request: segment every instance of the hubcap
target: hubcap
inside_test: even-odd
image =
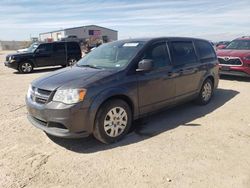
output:
[[[210,83],[208,82],[204,85],[203,89],[202,96],[204,100],[204,101],[208,101],[210,99],[212,92],[212,87]]]
[[[22,68],[22,71],[25,72],[30,72],[32,69],[32,67],[30,63],[24,63],[21,68]]]
[[[68,66],[73,66],[77,61],[74,59],[70,59],[68,63],[70,65]]]
[[[128,117],[126,111],[121,107],[114,107],[116,108],[112,108],[107,114],[104,121],[104,129],[107,135],[111,137],[116,137],[122,134],[124,131],[127,125],[128,121]]]

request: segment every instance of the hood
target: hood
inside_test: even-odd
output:
[[[222,50],[217,50],[217,56],[221,56],[236,57],[243,57],[250,56],[250,50],[236,50],[224,49]]]
[[[115,72],[111,70],[95,69],[86,67],[82,67],[72,66],[74,67],[69,67],[58,70],[37,79],[32,82],[32,86],[42,89],[52,91],[60,87],[61,89],[78,88],[86,88],[89,84],[99,80],[114,73]]]
[[[24,57],[33,55],[33,53],[31,52],[21,52],[17,53],[9,54],[5,57],[11,57],[9,56],[16,57]]]

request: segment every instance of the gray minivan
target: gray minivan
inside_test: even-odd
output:
[[[209,102],[213,94],[214,89],[218,87],[218,72],[219,68],[216,54],[209,41],[193,38],[161,37],[163,38],[141,39],[133,39],[117,41],[102,45],[91,52],[79,61],[73,66],[56,71],[37,79],[31,83],[26,97],[26,101],[28,112],[28,118],[33,125],[51,135],[59,137],[70,138],[84,137],[93,133],[96,138],[102,142],[107,143],[112,143],[117,141],[123,137],[129,130],[133,120],[140,118],[169,106],[172,106],[188,100],[194,100],[199,104],[204,105]]]

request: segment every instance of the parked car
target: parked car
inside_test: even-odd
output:
[[[25,48],[17,50],[17,53],[22,53],[30,51],[32,51],[32,50],[37,48],[39,44],[39,43],[36,42],[32,44],[27,48]]]
[[[101,45],[83,58],[74,66],[59,70],[41,78],[37,79],[30,84],[26,98],[26,102],[28,113],[28,118],[33,125],[51,135],[68,138],[84,137],[93,133],[96,138],[102,142],[107,143],[112,143],[118,141],[127,133],[131,126],[132,121],[167,107],[178,104],[185,101],[193,100],[202,105],[208,104],[218,83],[218,72],[219,70],[217,56],[210,42],[201,39],[187,38],[154,38],[152,39],[132,39],[113,42]]]
[[[36,48],[29,48],[28,52],[23,53],[19,53],[7,55],[5,64],[7,67],[15,69],[22,73],[29,73],[33,71],[33,68],[39,67],[54,66],[60,65],[63,66],[72,65],[78,61],[81,57],[81,50],[79,44],[75,42],[54,42],[50,43],[43,43],[39,44]]]
[[[220,74],[227,75],[232,75],[248,77],[250,76],[250,37],[242,37],[234,40],[225,48],[217,51],[218,58],[220,65]]]

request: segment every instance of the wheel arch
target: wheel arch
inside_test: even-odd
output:
[[[214,81],[215,81],[213,76],[212,75],[208,75],[210,76],[207,76],[205,80],[203,82],[208,79],[209,79],[213,82],[212,83],[214,87]]]
[[[26,62],[28,62],[32,64],[34,68],[35,67],[36,67],[35,61],[31,59],[23,58],[25,59],[20,59],[19,61],[19,65],[18,66],[22,65],[21,64],[21,63]]]
[[[216,87],[215,78],[216,77],[212,74],[206,74],[208,75],[204,76],[200,83],[199,88],[198,92],[199,91],[200,91],[203,84],[207,79],[210,79],[211,80],[214,87]]]
[[[135,101],[135,99],[127,94],[123,89],[118,89],[112,90],[105,91],[98,95],[93,101],[89,109],[89,122],[91,126],[91,130],[93,130],[96,117],[97,114],[102,105],[106,103],[107,101],[115,99],[119,99],[124,101],[128,104],[131,109],[131,111],[133,119],[136,119],[137,115],[138,117],[138,112],[137,105]],[[125,92],[122,92],[123,91]]]

